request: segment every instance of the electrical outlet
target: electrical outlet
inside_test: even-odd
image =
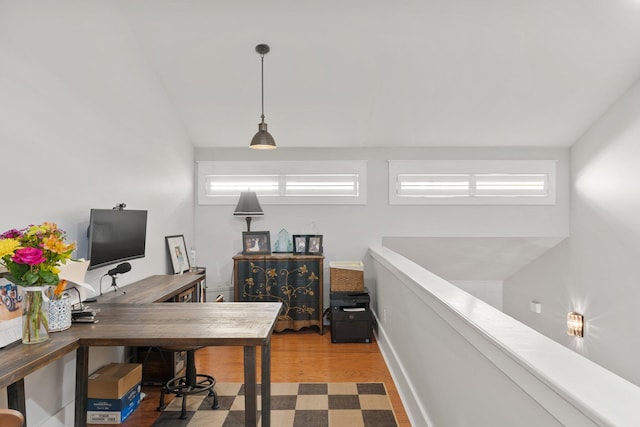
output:
[[[530,311],[531,311],[538,314],[541,313],[541,303],[540,303],[536,301],[531,301],[530,304]]]
[[[383,308],[382,315],[382,322],[386,324],[387,313],[385,308],[384,310]]]

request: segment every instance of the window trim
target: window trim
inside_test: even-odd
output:
[[[552,205],[556,205],[557,165],[557,160],[415,160],[389,160],[388,164],[389,176],[389,205]],[[471,188],[468,195],[446,196],[402,196],[398,194],[398,176],[412,174],[443,174],[468,175]],[[547,178],[548,192],[546,196],[534,195],[524,195],[520,196],[508,195],[485,195],[475,194],[475,177],[488,174],[545,174]]]
[[[361,205],[366,204],[367,185],[366,166],[366,160],[329,160],[325,161],[274,161],[266,162],[244,161],[197,161],[197,200],[199,205],[236,205],[239,195],[219,196],[211,196],[206,194],[207,175],[277,175],[280,188],[278,195],[259,195],[261,205],[322,205],[326,204],[353,205]],[[346,195],[328,196],[300,195],[285,195],[284,188],[287,176],[307,174],[327,175],[352,174],[357,174],[357,196]]]

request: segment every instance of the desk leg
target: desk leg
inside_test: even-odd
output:
[[[27,425],[26,398],[25,394],[24,381],[23,377],[7,387],[7,394],[8,406],[9,408],[17,410],[23,414],[25,418],[24,427],[28,426]]]
[[[262,427],[270,427],[270,410],[271,386],[270,359],[271,355],[270,348],[270,340],[262,346],[262,364],[261,369],[262,373],[261,386],[261,413]]]
[[[256,366],[256,348],[253,346],[244,346],[244,370],[245,392],[245,426],[257,426],[257,411]]]
[[[76,364],[76,380],[75,403],[75,421],[74,425],[77,427],[82,427],[87,425],[87,407],[86,407],[88,388],[88,369],[89,347],[81,346],[77,349]]]

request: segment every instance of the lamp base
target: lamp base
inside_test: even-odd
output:
[[[246,218],[247,228],[247,232],[250,232],[250,228],[252,217],[248,216]]]

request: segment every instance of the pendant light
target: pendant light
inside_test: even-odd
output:
[[[252,139],[250,144],[250,148],[257,149],[275,149],[276,145],[274,139],[267,130],[267,125],[264,121],[264,65],[263,67],[264,57],[270,50],[269,46],[265,44],[258,44],[255,49],[258,54],[260,54],[261,60],[261,81],[262,93],[262,107],[261,122],[258,126],[259,130]]]

